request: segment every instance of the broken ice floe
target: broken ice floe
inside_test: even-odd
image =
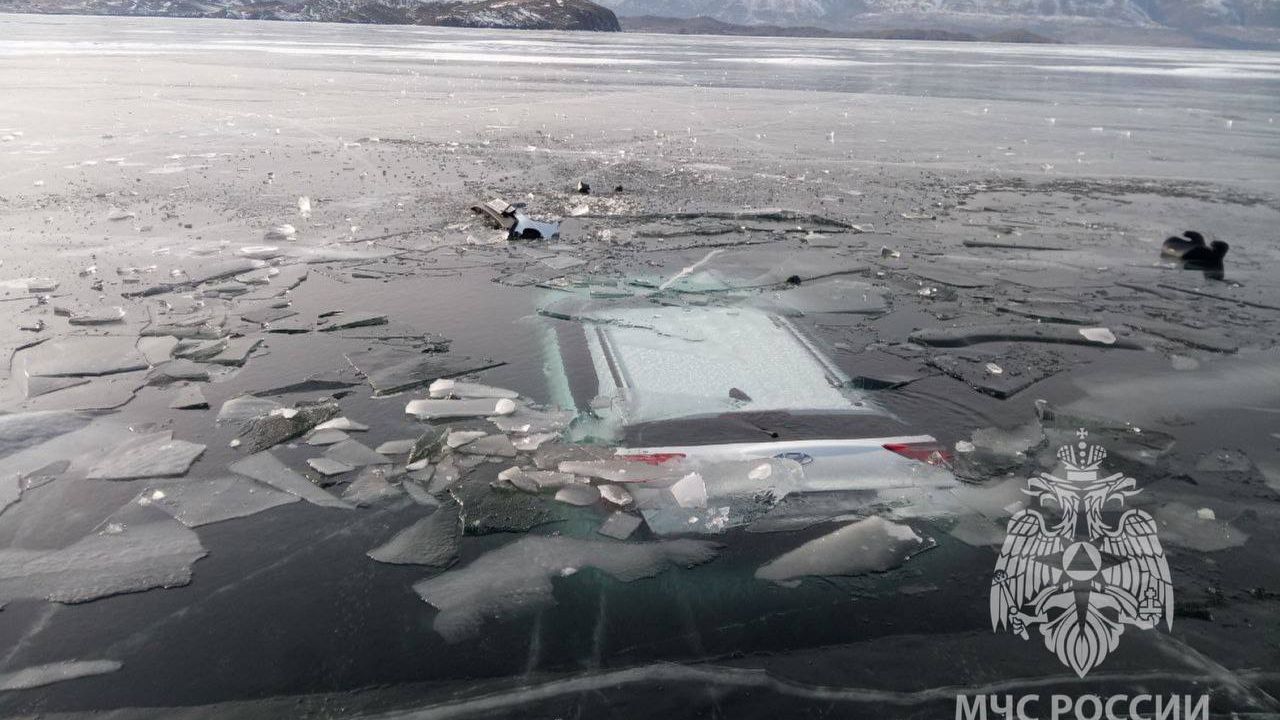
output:
[[[352,509],[350,504],[331,495],[318,487],[291,469],[268,451],[263,451],[241,459],[230,465],[228,469],[237,474],[245,476],[301,498],[313,504],[324,507]]]
[[[405,474],[403,469],[380,466],[369,466],[362,469],[354,481],[350,483],[342,495],[343,499],[359,507],[364,507],[397,497],[405,493],[399,486],[390,481]]]
[[[359,467],[391,464],[391,460],[353,439],[348,439],[330,446],[325,450],[324,457],[352,467]]]
[[[188,527],[197,527],[226,520],[246,517],[282,505],[298,502],[298,497],[241,477],[228,477],[203,478],[151,485],[138,496],[137,503],[163,510]]]
[[[934,540],[920,536],[912,528],[873,516],[850,524],[807,543],[782,555],[758,569],[755,577],[784,584],[808,576],[844,576],[886,571],[900,565],[915,554],[934,547]]]
[[[354,467],[345,463],[330,458],[322,457],[320,458],[312,458],[307,460],[308,466],[326,478],[352,471]]]
[[[140,478],[173,477],[185,474],[191,465],[205,451],[205,445],[172,439],[172,432],[164,431],[140,436],[108,451],[104,457],[90,469],[86,477],[90,479],[113,480],[128,480]]]
[[[428,516],[399,532],[386,543],[370,551],[369,557],[380,562],[392,564],[414,564],[442,568],[447,568],[457,560],[462,532],[460,508],[456,502],[450,501],[443,504]]]
[[[456,642],[476,633],[485,619],[505,619],[554,604],[552,580],[591,566],[625,583],[656,575],[671,566],[690,567],[710,561],[716,556],[718,546],[710,542],[687,539],[644,543],[620,543],[604,540],[582,540],[565,537],[526,536],[477,558],[468,565],[416,583],[413,588],[424,601],[439,609],[432,626],[448,641]]]

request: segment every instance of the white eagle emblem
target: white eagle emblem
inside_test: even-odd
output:
[[[1087,431],[1079,430],[1079,444],[1061,446],[1056,454],[1066,470],[1064,479],[1045,473],[1029,479],[1025,493],[1037,498],[1040,506],[1054,509],[1048,516],[1034,509],[1025,509],[1012,516],[994,573],[990,596],[992,630],[1008,629],[1026,640],[1029,626],[1038,625],[1046,647],[1082,678],[1116,648],[1127,625],[1148,631],[1162,622],[1170,630],[1173,619],[1173,591],[1168,564],[1157,534],[1156,523],[1148,513],[1137,509],[1125,509],[1111,526],[1102,517],[1110,504],[1122,510],[1126,498],[1138,493],[1134,479],[1119,473],[1100,478],[1099,468],[1107,453],[1103,447],[1085,442]]]

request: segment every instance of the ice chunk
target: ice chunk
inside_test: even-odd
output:
[[[509,415],[517,409],[514,401],[504,398],[500,399],[446,400],[442,399],[422,399],[410,401],[406,406],[406,413],[425,420]]]
[[[375,452],[384,455],[407,455],[413,448],[416,442],[414,439],[403,439],[384,442],[375,448]]]
[[[119,669],[123,665],[117,660],[92,660],[86,661],[74,660],[33,666],[10,672],[0,673],[0,691],[28,689],[79,678],[110,673]]]
[[[690,471],[674,463],[652,464],[626,460],[566,460],[558,464],[559,472],[601,479],[611,483],[640,483],[656,486],[669,486],[684,478]]]
[[[373,350],[346,354],[347,361],[363,376],[378,395],[392,394],[445,377],[460,375],[495,367],[503,363],[498,362],[449,357],[396,348],[381,348]]]
[[[519,436],[512,438],[513,445],[519,452],[532,452],[538,450],[542,445],[556,439],[559,433],[537,433],[531,435],[523,436]]]
[[[355,480],[347,488],[342,497],[346,500],[360,507],[368,506],[380,501],[397,497],[403,494],[403,490],[399,487],[390,483],[389,479],[403,473],[402,469],[393,470],[383,467],[364,467]]]
[[[265,398],[261,398],[250,395],[241,395],[224,402],[219,411],[217,418],[217,422],[240,422],[252,419],[269,413],[282,407],[278,402]]]
[[[253,479],[299,497],[318,506],[348,509],[352,506],[322,490],[302,476],[285,465],[267,450],[238,460],[227,468],[231,471]]]
[[[122,322],[126,315],[124,307],[103,307],[81,310],[72,312],[68,319],[69,323],[73,325],[96,325]]]
[[[401,487],[412,500],[420,506],[435,507],[440,505],[440,500],[434,497],[421,482],[429,481],[430,477],[430,468],[427,468],[428,473],[425,477],[425,479],[420,481],[414,480],[405,481],[401,483]]]
[[[170,404],[170,408],[177,409],[206,409],[210,406],[198,385],[190,385],[180,389]]]
[[[407,457],[407,463],[411,465],[417,463],[428,460],[443,448],[447,437],[447,429],[430,427],[416,440]]]
[[[933,547],[934,540],[920,537],[911,527],[873,516],[850,524],[802,545],[759,568],[755,574],[757,578],[782,583],[808,576],[844,576],[886,571],[902,564],[913,555]]]
[[[954,537],[969,545],[977,547],[1001,547],[1006,537],[1006,529],[1004,525],[997,524],[983,517],[975,515],[969,515],[961,518],[948,533]]]
[[[365,431],[369,430],[368,426],[351,420],[345,417],[339,417],[321,423],[315,427],[315,430],[339,430],[347,432]]]
[[[333,429],[326,429],[324,430],[314,430],[305,438],[305,442],[309,445],[314,446],[320,446],[333,445],[351,438],[345,431]]]
[[[1229,523],[1217,519],[1216,514],[1209,508],[1196,509],[1182,503],[1171,502],[1155,510],[1153,514],[1158,526],[1160,540],[1169,545],[1187,548],[1202,552],[1214,552],[1243,545],[1250,537]]]
[[[620,540],[624,540],[631,536],[640,525],[642,521],[639,517],[619,511],[611,514],[596,531],[600,534]]]
[[[202,478],[149,486],[138,498],[137,503],[161,509],[188,527],[196,527],[231,519],[246,517],[280,505],[298,502],[299,498],[241,477],[228,476],[213,478]]]
[[[555,496],[555,500],[577,506],[588,506],[597,503],[601,496],[599,489],[595,486],[583,483],[573,483],[565,485],[558,490]]]
[[[328,458],[322,457],[308,459],[307,463],[311,468],[325,477],[329,477],[348,472],[354,469],[353,466]]]
[[[669,486],[668,491],[677,504],[683,508],[699,508],[707,506],[707,488],[701,475],[697,473],[688,473],[677,482]]]
[[[687,539],[644,543],[622,543],[606,540],[583,540],[565,537],[527,536],[481,556],[468,565],[416,583],[413,588],[425,601],[440,610],[432,625],[447,641],[456,642],[475,634],[485,619],[503,619],[554,605],[552,579],[592,566],[624,583],[657,575],[672,566],[690,567],[710,561],[716,556],[718,545],[709,542]]]
[[[514,399],[518,398],[518,393],[510,390],[478,384],[457,381],[450,379],[440,379],[431,383],[428,389],[431,398],[441,399],[445,398],[474,399],[482,399],[489,398],[498,399],[503,398]]]
[[[521,407],[508,416],[489,418],[503,432],[523,435],[547,433],[553,436],[568,427],[576,415],[573,411],[555,410],[539,410],[527,407]]]
[[[554,471],[528,470],[517,467],[511,467],[499,474],[499,478],[508,482],[520,489],[535,493],[547,490],[556,490],[571,485],[580,484],[573,475]]]
[[[28,549],[10,546],[0,551],[0,606],[14,599],[43,599],[66,603],[84,602],[121,593],[145,591],[152,588],[183,586],[190,581],[192,564],[206,554],[195,533],[167,515],[131,504],[107,519],[97,530],[68,546],[56,549]]]
[[[628,490],[623,486],[611,484],[603,484],[598,486],[601,497],[613,504],[622,507],[626,507],[634,504],[634,498]]]
[[[1115,344],[1117,339],[1112,331],[1104,327],[1097,327],[1093,328],[1082,328],[1078,331],[1080,335],[1091,342],[1109,345]]]
[[[515,457],[517,453],[516,449],[509,439],[503,435],[487,435],[459,447],[457,451],[462,454],[481,455],[503,457]]]
[[[331,446],[325,452],[325,457],[355,467],[359,467],[386,464],[391,462],[388,458],[375,452],[366,446],[355,440],[349,439]]]
[[[277,408],[246,423],[241,435],[249,453],[257,452],[302,435],[317,425],[338,415],[340,409],[336,401],[327,399],[315,402],[301,402],[293,408]]]
[[[110,449],[102,459],[90,469],[86,477],[90,479],[115,480],[179,476],[185,474],[191,465],[205,451],[206,445],[172,439],[172,432],[162,431],[141,436]]]
[[[241,337],[228,340],[220,351],[202,359],[206,362],[237,367],[244,365],[250,355],[261,343],[263,339],[256,337]]]
[[[321,332],[330,332],[338,330],[388,324],[386,315],[371,313],[341,313],[332,322],[320,328]]]
[[[442,505],[431,514],[396,534],[386,543],[370,551],[367,556],[377,561],[392,564],[413,564],[447,568],[457,561],[462,532],[461,509],[457,502],[450,500]]]
[[[132,337],[100,336],[78,336],[47,342],[33,348],[23,356],[26,375],[44,377],[66,377],[99,376],[147,369],[150,365],[146,358],[136,347],[136,339]]]
[[[449,432],[445,439],[445,444],[452,449],[457,449],[477,439],[485,437],[487,433],[483,431],[469,431],[464,430]]]

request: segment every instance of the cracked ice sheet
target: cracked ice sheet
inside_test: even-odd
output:
[[[86,536],[64,547],[56,549],[30,549],[10,547],[0,551],[0,606],[16,599],[43,599],[65,603],[79,603],[123,593],[138,592],[160,587],[178,587],[190,582],[192,565],[207,554],[195,533],[163,513],[131,504],[114,513]]]
[[[687,539],[644,543],[626,543],[558,537],[526,536],[510,544],[482,555],[468,565],[416,583],[414,589],[424,601],[439,609],[432,626],[449,642],[456,642],[478,633],[485,618],[509,618],[554,604],[552,578],[572,574],[586,567],[593,567],[623,582],[629,582],[656,575],[673,566],[691,567],[708,562],[716,556],[719,545],[710,542]]]
[[[110,673],[120,669],[122,665],[118,660],[91,660],[85,661],[73,660],[28,667],[0,674],[0,691],[28,689],[79,678]]]

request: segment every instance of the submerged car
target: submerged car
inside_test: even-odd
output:
[[[604,307],[551,315],[568,321],[554,323],[548,364],[561,405],[578,408],[580,415],[571,432],[572,440],[613,443],[619,459],[672,468],[698,469],[706,487],[691,492],[707,508],[716,508],[718,496],[740,498],[767,493],[774,502],[791,493],[835,491],[884,491],[952,487],[957,482],[946,467],[947,451],[931,436],[913,431],[851,387],[850,380],[809,336],[786,317],[755,308],[644,306]],[[652,529],[660,533],[668,524],[645,507],[645,491],[636,495]],[[702,520],[677,511],[676,528],[705,526]],[[711,513],[711,530],[725,526],[724,513]],[[778,460],[767,468],[750,461]],[[723,470],[739,464],[738,473]]]

